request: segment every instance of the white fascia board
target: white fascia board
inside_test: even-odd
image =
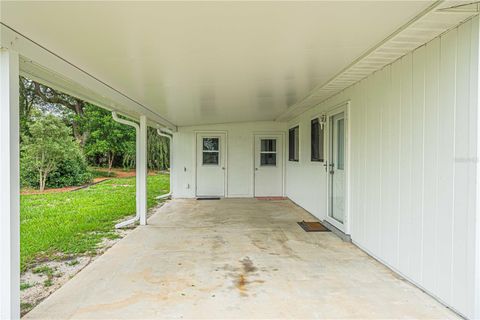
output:
[[[291,106],[275,119],[277,121],[290,121],[304,112],[336,95],[345,89],[359,82],[376,71],[380,70],[405,55],[478,14],[477,10],[451,11],[447,9],[453,7],[457,9],[472,2],[466,1],[444,1],[440,0],[435,2],[401,27],[360,56],[349,65],[335,75],[329,80],[315,88],[306,96],[295,104]],[[391,53],[386,56],[385,52]]]
[[[140,115],[145,115],[149,120],[151,126],[161,125],[175,131],[177,130],[176,125],[150,109],[150,108],[131,98],[59,56],[24,36],[2,23],[0,23],[0,47],[8,49],[14,50],[20,54],[20,73],[35,80],[43,83],[53,88],[112,111],[118,111],[134,119],[139,119]]]

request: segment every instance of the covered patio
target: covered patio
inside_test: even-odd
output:
[[[108,110],[116,121],[136,128],[136,217],[117,226],[139,221],[139,227],[30,313],[27,318],[311,318],[449,318],[457,316],[444,306],[469,319],[480,319],[480,17],[480,3],[469,1],[243,1],[235,2],[91,1],[2,1],[0,10],[0,203],[4,206],[0,216],[0,319],[20,318],[20,249],[19,74]],[[168,197],[174,198],[147,221],[147,127],[171,139],[171,183]],[[320,220],[352,240],[349,244],[331,233],[306,233],[295,223],[307,218]],[[195,198],[220,198],[216,201],[199,201]],[[287,200],[261,201],[264,197]]]
[[[218,318],[322,318],[393,319],[404,318],[455,319],[459,317],[426,294],[379,263],[352,244],[344,241],[331,232],[307,233],[297,225],[297,221],[314,219],[309,213],[288,200],[271,201],[251,199],[226,199],[217,201],[173,200],[158,209],[148,222],[148,226],[135,230],[28,314],[25,319],[89,319]]]

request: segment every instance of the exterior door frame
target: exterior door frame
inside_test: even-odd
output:
[[[286,197],[286,163],[287,159],[286,140],[285,132],[277,131],[267,132],[269,131],[254,131],[252,137],[252,193],[252,197],[255,197],[255,159],[256,155],[255,144],[255,140],[257,136],[274,136],[274,135],[282,137],[282,147],[283,151],[282,160],[282,197]]]
[[[327,186],[326,191],[326,215],[325,220],[346,234],[350,234],[350,170],[351,166],[350,151],[351,142],[350,131],[350,99],[334,106],[326,112],[325,135],[326,142],[325,149],[325,163],[327,166],[326,182]],[[344,224],[340,223],[336,220],[330,217],[331,195],[331,180],[329,172],[331,143],[330,122],[330,117],[342,112],[344,112],[345,126],[345,164],[344,168],[345,174],[345,188],[344,220]]]
[[[225,158],[224,188],[224,198],[228,197],[228,140],[228,131],[214,131],[210,130],[208,131],[194,131],[195,135],[194,136],[195,141],[194,146],[194,167],[193,165],[194,171],[194,178],[195,183],[194,187],[195,193],[195,197],[198,197],[197,190],[197,185],[198,187],[197,178],[198,154],[198,135],[208,135],[225,134],[225,143],[224,141],[225,148],[224,152]]]

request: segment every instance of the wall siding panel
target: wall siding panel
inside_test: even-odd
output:
[[[476,176],[477,114],[478,103],[476,99],[477,81],[472,72],[478,77],[478,16],[430,42],[296,118],[289,123],[307,127],[312,113],[323,113],[342,102],[350,101],[351,150],[350,177],[350,231],[352,239],[357,245],[437,298],[467,317],[473,317],[475,300],[474,287],[475,234]],[[307,160],[299,163],[287,162],[287,176],[316,177]],[[306,190],[301,179],[287,179],[287,196],[298,203],[298,193]],[[321,218],[326,217],[326,203],[322,202],[315,214]],[[301,140],[301,150],[309,149],[309,138]],[[327,191],[319,185],[314,189],[310,184],[310,196],[316,190]],[[316,193],[316,197],[326,200],[325,194]],[[319,184],[327,182],[320,178]]]

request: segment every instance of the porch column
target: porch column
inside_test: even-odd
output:
[[[19,62],[18,53],[4,49],[0,49],[0,203],[2,207],[0,211],[0,319],[20,319],[20,246],[19,227],[20,223],[19,200],[19,76]]]
[[[137,185],[138,191],[137,196],[140,199],[137,199],[139,207],[140,225],[147,225],[147,117],[141,114],[140,119],[139,142],[139,155],[137,163]]]

